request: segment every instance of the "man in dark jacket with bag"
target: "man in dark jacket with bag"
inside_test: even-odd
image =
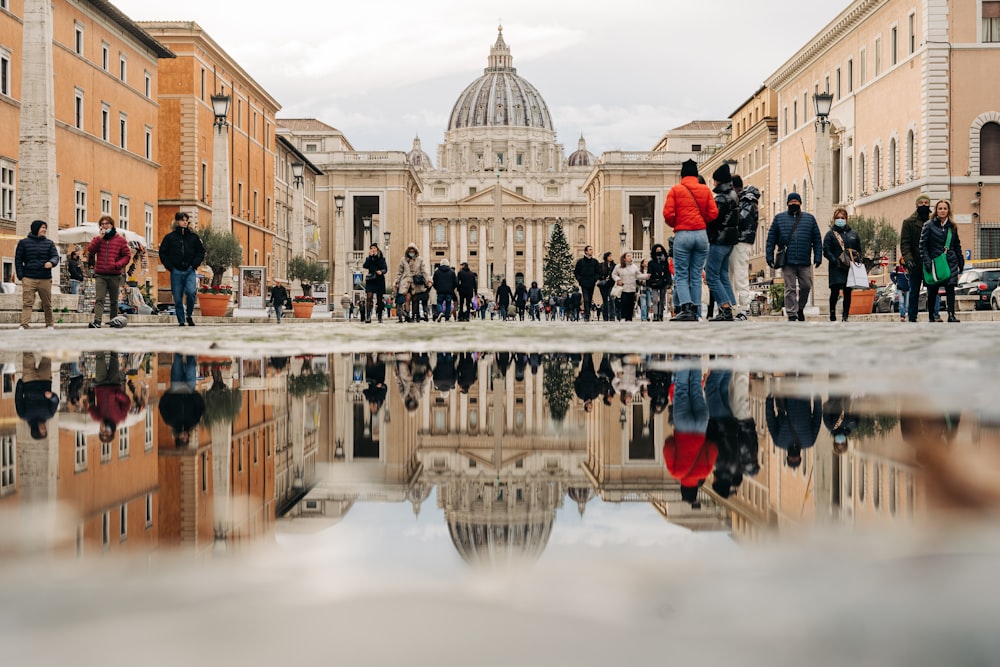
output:
[[[198,235],[189,228],[190,220],[187,212],[177,212],[171,230],[162,240],[159,252],[161,262],[170,273],[171,288],[176,316],[180,326],[194,326],[193,315],[197,289],[197,270],[205,258],[205,249]],[[184,302],[185,295],[187,299],[186,309]]]
[[[88,262],[93,268],[95,284],[94,318],[89,328],[101,328],[105,300],[109,300],[109,316],[112,320],[118,316],[118,301],[122,275],[132,258],[131,251],[125,238],[117,233],[114,221],[110,216],[104,215],[99,220],[100,235],[91,240],[87,248]]]
[[[602,270],[601,263],[593,255],[593,246],[587,245],[584,249],[584,256],[578,260],[574,266],[574,276],[580,286],[585,321],[589,321],[592,307],[594,289],[601,276]]]
[[[467,262],[462,262],[461,269],[457,275],[457,290],[459,298],[458,321],[469,321],[471,312],[472,301],[478,289],[478,282],[476,274],[471,270]]]
[[[457,275],[450,265],[449,261],[445,257],[440,263],[432,275],[432,284],[436,292],[437,312],[434,317],[435,321],[447,321],[452,314],[454,294],[457,287]]]
[[[931,211],[931,200],[929,195],[921,193],[916,200],[916,210],[902,222],[900,241],[900,251],[908,272],[910,280],[909,299],[906,310],[909,321],[916,322],[919,308],[919,294],[923,279],[922,269],[919,253],[921,232],[925,222],[930,219]],[[933,319],[933,314],[937,312],[938,289],[928,290],[927,299],[927,309]]]
[[[814,215],[801,211],[801,195],[792,191],[787,197],[787,211],[779,213],[773,219],[766,242],[765,257],[769,267],[781,269],[785,284],[784,303],[785,311],[789,321],[805,321],[804,312],[812,286],[812,273],[810,262],[819,268],[822,262],[822,236]],[[780,258],[784,248],[784,260]]]
[[[729,271],[735,297],[735,319],[746,320],[751,298],[749,283],[749,257],[755,243],[759,221],[758,202],[760,198],[760,191],[753,185],[744,188],[740,175],[733,175],[733,186],[739,198],[739,238],[730,257]]]
[[[710,321],[734,321],[733,305],[736,299],[731,284],[729,272],[729,262],[732,251],[739,238],[739,201],[732,184],[732,178],[728,164],[723,164],[713,172],[712,177],[715,184],[713,191],[718,214],[714,220],[708,222],[707,229],[710,246],[705,268],[706,280],[712,297],[719,306],[719,313]]]
[[[16,247],[14,266],[17,279],[22,283],[22,310],[19,329],[28,329],[34,304],[36,293],[40,299],[45,319],[46,329],[54,329],[54,321],[51,304],[52,284],[52,268],[59,263],[59,255],[56,246],[47,236],[47,222],[40,220],[36,220],[31,223],[29,235],[19,241]]]

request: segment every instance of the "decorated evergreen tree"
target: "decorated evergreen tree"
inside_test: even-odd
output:
[[[556,222],[545,258],[543,270],[544,292],[545,296],[564,296],[568,293],[575,282],[573,271],[573,259],[561,222]]]
[[[550,415],[557,422],[562,422],[565,418],[573,397],[574,370],[572,364],[560,355],[550,355],[543,359],[543,393],[548,402]]]

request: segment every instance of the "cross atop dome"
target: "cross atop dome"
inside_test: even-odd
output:
[[[491,49],[487,71],[496,71],[505,70],[514,71],[512,64],[512,59],[509,46],[505,43],[502,33],[503,29],[502,24],[498,26],[498,36],[494,44]]]

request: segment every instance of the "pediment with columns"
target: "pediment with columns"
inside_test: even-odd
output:
[[[495,205],[494,195],[496,186],[490,188],[465,197],[457,202],[459,204],[484,205]],[[501,187],[501,201],[503,205],[530,204],[537,203],[533,199],[526,197],[515,192]]]

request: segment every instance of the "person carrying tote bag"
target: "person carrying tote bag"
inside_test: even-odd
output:
[[[845,208],[837,208],[834,212],[833,227],[826,233],[823,243],[823,252],[829,264],[829,279],[830,295],[829,299],[830,321],[836,321],[836,305],[842,292],[843,296],[843,305],[842,320],[847,322],[851,304],[852,288],[868,288],[868,278],[861,260],[861,247],[859,235],[848,225],[848,215]],[[862,275],[858,275],[854,265],[859,267]],[[859,280],[864,282],[858,286]]]
[[[959,276],[964,268],[964,258],[958,233],[952,218],[950,203],[946,200],[939,200],[935,206],[933,215],[924,225],[921,231],[919,246],[919,252],[924,276],[928,289],[928,305],[930,305],[932,290],[936,290],[941,286],[945,286],[948,315],[948,322],[960,322],[955,315],[955,288]],[[933,309],[928,307],[929,321],[935,321]]]

